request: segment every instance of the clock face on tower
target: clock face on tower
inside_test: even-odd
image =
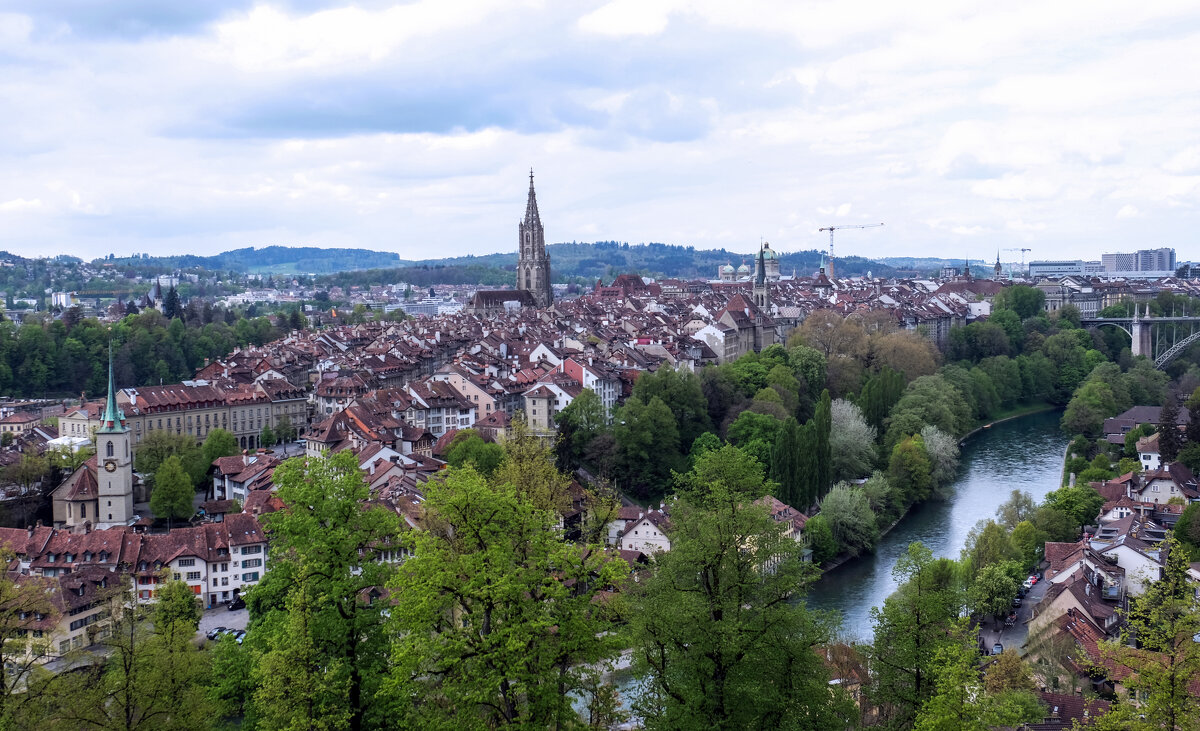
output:
[[[114,461],[107,461],[104,466],[104,469],[109,472],[115,472],[117,466]]]

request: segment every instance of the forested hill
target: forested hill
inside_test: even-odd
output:
[[[358,249],[327,249],[311,247],[268,246],[261,248],[244,248],[209,256],[185,255],[166,257],[137,256],[105,259],[97,262],[144,269],[160,267],[165,271],[200,267],[208,270],[280,275],[297,274],[327,274],[374,269],[414,268],[429,269],[513,270],[517,257],[516,252],[413,261],[403,260],[395,253]],[[576,277],[592,279],[630,272],[659,277],[711,278],[716,276],[717,268],[727,263],[737,266],[744,262],[753,267],[754,251],[734,252],[723,249],[708,250],[656,243],[640,244],[606,241],[590,243],[574,242],[548,245],[554,279],[561,281]],[[819,268],[822,254],[816,250],[780,253],[782,273],[810,274]],[[846,275],[871,273],[888,276],[898,272],[894,267],[872,260],[852,256],[838,259],[837,272]]]

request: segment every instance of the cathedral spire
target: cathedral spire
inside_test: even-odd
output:
[[[107,432],[124,430],[124,415],[117,405],[112,350],[112,346],[110,341],[109,355],[108,394],[104,413],[101,419],[102,423],[100,431]]]
[[[534,183],[534,177],[532,167],[530,173],[530,182],[525,220],[526,226],[540,226],[541,224],[537,204]]]

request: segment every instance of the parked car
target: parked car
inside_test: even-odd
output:
[[[1012,603],[1013,608],[1019,608],[1022,604],[1022,598],[1018,596],[1013,598]]]
[[[1037,576],[1031,575],[1022,584],[1023,588],[1028,589],[1032,588],[1036,584],[1038,580]]]
[[[206,635],[209,640],[216,640],[219,636],[225,632],[227,628],[220,626],[207,631]]]
[[[991,655],[998,655],[1002,654],[1004,649],[1002,643],[996,642],[992,647]]]
[[[246,630],[239,630],[234,634],[235,640],[238,644],[242,644],[243,640],[246,635]]]
[[[233,611],[245,608],[246,604],[244,599],[239,595],[230,601],[228,608],[229,611]]]

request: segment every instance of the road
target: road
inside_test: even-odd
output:
[[[1028,622],[1032,618],[1034,609],[1044,596],[1050,583],[1043,580],[1034,585],[1027,593],[1021,607],[1017,609],[1017,620],[1013,627],[1006,628],[1000,623],[996,623],[989,619],[980,626],[980,639],[985,651],[990,653],[992,646],[999,641],[1005,648],[1020,651],[1028,635]]]

